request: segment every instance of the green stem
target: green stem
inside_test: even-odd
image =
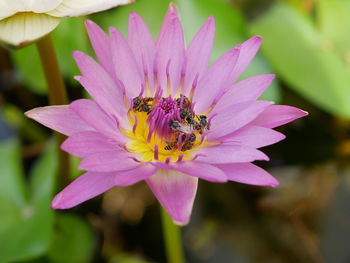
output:
[[[49,103],[52,105],[61,105],[68,104],[68,101],[66,89],[62,76],[60,72],[57,58],[53,43],[49,34],[36,43],[45,75],[48,87],[48,91]],[[60,150],[59,151],[59,171],[61,175],[60,179],[62,186],[66,186],[69,182],[69,175],[70,171],[69,166],[69,158],[68,154]],[[62,134],[56,133],[57,143],[58,141],[58,146],[62,144],[66,137]]]
[[[184,259],[181,236],[180,228],[172,222],[171,218],[170,217],[165,210],[161,207],[163,233],[165,244],[168,263],[181,263],[185,262]]]

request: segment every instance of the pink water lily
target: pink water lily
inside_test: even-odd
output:
[[[269,159],[258,149],[285,139],[284,135],[272,129],[306,115],[305,111],[289,106],[273,105],[273,102],[257,100],[274,79],[272,74],[254,76],[237,82],[238,77],[254,57],[260,46],[262,39],[258,36],[253,37],[225,53],[212,65],[208,68],[214,37],[214,20],[211,16],[199,30],[187,48],[184,43],[183,31],[174,4],[170,6],[156,42],[141,17],[133,12],[130,16],[127,38],[114,28],[110,28],[109,37],[92,21],[86,21],[87,30],[99,63],[81,51],[74,52],[74,57],[82,74],[76,78],[93,98],[73,101],[70,105],[37,108],[25,113],[31,118],[69,137],[60,147],[69,153],[82,158],[79,168],[88,171],[75,180],[53,199],[52,209],[68,209],[100,194],[115,186],[126,186],[144,180],[176,224],[188,224],[197,189],[198,179],[221,183],[229,181],[265,186],[278,186],[278,181],[267,172],[250,162]]]

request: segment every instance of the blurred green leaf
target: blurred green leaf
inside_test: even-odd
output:
[[[228,4],[217,0],[175,0],[179,7],[184,27],[184,31],[187,39],[192,39],[195,34],[202,24],[206,21],[209,16],[214,16],[216,24],[215,43],[214,42],[212,60],[238,44],[245,41],[248,37],[245,20],[241,13]],[[273,72],[267,61],[258,53],[256,56],[240,78],[241,79],[254,75],[271,73]],[[277,81],[274,81],[267,91],[263,95],[261,99],[271,100],[277,102],[280,100],[279,87]]]
[[[70,156],[70,172],[71,180],[75,179],[84,173],[84,171],[80,170],[79,167],[80,163],[82,159],[78,157],[71,155]]]
[[[322,34],[329,40],[330,40],[330,44],[335,50],[339,52],[339,55],[346,59],[350,64],[350,34],[345,32],[349,32],[350,24],[350,1],[338,0],[320,0],[316,1],[317,9],[318,26]]]
[[[133,255],[124,254],[120,254],[120,255],[114,257],[108,262],[111,263],[152,263],[149,261],[147,261],[139,258]]]
[[[62,20],[59,26],[52,34],[53,39],[57,52],[60,68],[64,77],[68,81],[72,83],[77,83],[72,76],[81,75],[74,61],[72,54],[73,50],[79,50],[85,52],[90,48],[86,31],[84,24],[84,17],[75,17],[77,18],[62,19]]]
[[[263,51],[282,78],[289,83],[292,88],[311,101],[324,109],[336,114],[346,117],[350,117],[350,91],[347,84],[350,83],[350,73],[349,69],[336,53],[327,48],[327,43],[316,30],[310,20],[286,4],[278,3],[259,19],[253,22],[250,28],[252,33],[262,35],[264,39]]]
[[[0,141],[0,196],[4,199],[6,199],[12,202],[19,208],[23,208],[26,204],[27,195],[25,187],[25,182],[23,176],[23,172],[21,160],[20,146],[18,140],[14,138],[4,141]]]
[[[65,79],[70,82],[75,83],[73,76],[79,74],[78,68],[76,66],[72,56],[72,51],[77,50],[85,51],[89,48],[86,31],[83,22],[83,17],[63,19],[57,29],[52,34],[53,39],[61,71]],[[35,44],[34,44],[22,49],[11,52],[13,61],[18,71],[18,75],[19,81],[23,83],[33,92],[39,94],[46,94],[47,90],[46,83],[38,52]]]
[[[38,51],[35,45],[33,44],[27,47],[11,52],[13,62],[17,70],[18,77],[19,81],[25,85],[33,92],[39,94],[45,94],[47,93],[45,77],[41,65]]]
[[[80,218],[76,216],[65,214],[57,214],[57,225],[55,233],[55,236],[50,249],[48,255],[50,262],[61,263],[83,263],[90,262],[93,251],[94,239],[93,233],[89,225],[85,221]]]
[[[50,201],[52,197],[55,177],[57,167],[56,158],[56,148],[52,143],[47,150],[34,166],[30,176],[31,180],[30,195],[29,201],[22,205],[16,204],[19,210],[19,214],[16,214],[16,221],[5,227],[0,234],[0,262],[11,262],[28,259],[41,255],[46,252],[49,246],[52,236],[53,216],[53,212],[50,208]],[[15,139],[11,151],[8,152],[10,157],[12,152],[19,152],[19,144]],[[19,154],[16,154],[14,158],[17,163],[17,167],[22,167]],[[19,190],[13,189],[14,194]],[[7,167],[6,157],[4,162]],[[0,147],[1,151],[6,147]],[[23,179],[21,174],[19,178]],[[3,181],[0,181],[1,186]],[[11,174],[7,176],[14,176]]]
[[[179,8],[182,21],[187,41],[189,43],[203,23],[211,16],[214,16],[216,25],[215,40],[212,58],[216,58],[239,43],[244,41],[246,39],[245,32],[245,22],[242,14],[228,4],[226,4],[217,0],[194,0],[190,1],[186,0],[175,0]]]
[[[21,136],[26,139],[31,141],[40,142],[44,141],[46,139],[46,135],[41,126],[28,118],[23,114],[23,110],[19,108],[12,104],[6,104],[6,105],[3,110],[3,112],[4,116],[8,123],[9,123],[19,131]]]
[[[1,196],[0,197],[0,215],[1,219],[0,230],[0,237],[4,235],[5,235],[6,231],[14,225],[20,220],[21,216],[21,211],[13,202],[13,201],[8,199]]]
[[[45,206],[49,205],[52,198],[55,182],[55,176],[58,168],[57,153],[57,147],[55,147],[55,142],[51,141],[46,151],[33,168],[30,175],[31,180],[30,182],[31,202],[35,204],[45,203]]]

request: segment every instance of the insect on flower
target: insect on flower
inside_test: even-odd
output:
[[[144,180],[176,224],[188,224],[197,189],[198,179],[216,182],[234,181],[253,185],[278,186],[277,180],[265,171],[251,163],[256,160],[268,160],[267,156],[257,148],[276,143],[286,136],[272,129],[308,114],[294,107],[273,104],[273,102],[257,100],[274,78],[272,74],[256,76],[237,82],[238,77],[254,57],[261,44],[261,37],[255,36],[225,53],[212,65],[208,68],[214,36],[214,20],[211,16],[199,30],[187,48],[185,48],[182,28],[175,5],[171,4],[157,39],[155,42],[142,18],[133,12],[130,16],[127,38],[114,28],[110,28],[110,38],[92,21],[86,21],[88,33],[99,63],[80,51],[74,52],[74,57],[83,76],[75,77],[93,98],[73,101],[70,105],[37,108],[25,113],[31,118],[68,136],[61,148],[69,153],[82,158],[79,168],[88,171],[75,180],[54,198],[51,206],[55,209],[68,209],[115,186],[126,186]]]

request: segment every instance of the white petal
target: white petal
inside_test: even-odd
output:
[[[60,20],[59,18],[49,16],[45,14],[27,13],[20,13],[0,21],[0,41],[14,46],[18,46],[38,39],[52,31],[59,24]]]
[[[63,0],[27,0],[28,2],[27,6],[28,10],[36,13],[45,13],[53,10],[61,4]]]
[[[54,10],[48,13],[50,15],[60,17],[71,17],[84,15],[98,12],[109,9],[115,7],[119,5],[123,5],[128,4],[135,0],[63,0],[63,2]]]
[[[27,11],[27,2],[24,0],[3,0],[0,2],[4,2],[1,4],[1,8],[3,4],[9,9],[10,9],[15,12]]]
[[[13,8],[15,7],[9,4],[9,0],[3,0],[1,1],[0,2],[0,20],[1,20],[14,14],[17,12],[16,9]]]

